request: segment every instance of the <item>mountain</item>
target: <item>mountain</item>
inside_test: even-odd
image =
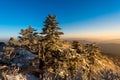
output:
[[[95,44],[90,44],[92,43],[87,44],[88,41],[83,40],[83,43],[80,43],[79,48],[80,52],[77,52],[77,48],[73,48],[71,41],[69,42],[63,42],[63,47],[61,47],[56,51],[51,53],[53,54],[51,56],[50,52],[47,58],[50,63],[47,67],[46,65],[45,68],[39,69],[39,63],[41,64],[42,63],[37,61],[39,61],[39,60],[37,56],[24,48],[18,48],[14,47],[15,49],[15,50],[10,57],[11,57],[10,60],[7,53],[1,53],[0,56],[0,65],[1,69],[0,69],[3,73],[2,72],[2,76],[5,75],[8,80],[12,79],[13,80],[39,80],[39,78],[38,76],[42,70],[43,69],[47,70],[46,68],[49,66],[48,70],[53,71],[52,73],[50,72],[51,73],[46,72],[44,76],[47,79],[53,80],[54,77],[55,79],[55,75],[52,74],[55,73],[56,73],[58,77],[56,79],[62,80],[64,79],[59,77],[65,77],[65,79],[72,80],[119,80],[120,78],[120,67],[118,63],[115,62],[119,60],[114,60],[114,59],[111,55],[110,57],[107,55],[102,54],[96,46]],[[54,70],[51,69],[54,69],[58,71],[59,72],[55,72]],[[6,75],[5,74],[3,71],[7,72]],[[43,62],[47,64],[49,63],[47,62]],[[12,47],[8,47],[9,49]],[[75,74],[75,76],[71,76]],[[82,42],[81,40],[80,42]],[[58,66],[59,64],[59,68]],[[70,76],[67,76],[68,75]]]
[[[101,51],[104,53],[116,55],[120,55],[120,44],[112,43],[99,43],[98,45]]]
[[[104,53],[116,55],[120,55],[120,39],[115,39],[111,40],[108,40],[102,41],[98,43],[97,44],[101,51]]]
[[[102,41],[98,40],[100,41],[95,40],[83,39],[77,39],[78,42],[79,41],[83,44],[85,44],[96,43],[99,48],[100,48],[101,52],[107,54],[120,55],[120,39],[106,40]],[[76,40],[76,39],[70,39],[67,41],[71,41]]]
[[[109,44],[107,43],[112,44],[120,44],[120,39],[110,39],[112,40],[107,40],[101,41],[98,43],[102,43]]]
[[[120,67],[113,62],[111,58],[110,60],[106,55],[102,55],[101,53],[97,53],[93,54],[85,53],[87,54],[82,54],[74,56],[75,57],[77,57],[78,56],[80,61],[78,73],[77,71],[77,77],[73,78],[70,79],[74,80],[119,80],[120,78]],[[38,77],[34,76],[36,75],[31,74],[31,72],[30,71],[26,71],[29,69],[25,69],[25,70],[16,74],[11,74],[9,73],[5,76],[9,79],[8,80],[14,79],[15,80],[39,80]],[[25,63],[29,62],[28,63],[30,62],[27,60],[27,58],[19,58],[23,56],[24,57],[24,56],[27,57],[26,54],[29,56],[30,55],[31,57],[31,53],[23,49],[23,51],[21,51],[17,50],[19,51],[17,55],[16,59],[21,59],[22,63],[27,62]],[[32,67],[30,66],[26,67],[28,68]],[[32,57],[34,56],[33,54]],[[61,80],[63,79],[58,79]],[[72,51],[74,51],[73,49]],[[34,69],[33,67],[32,69]],[[14,61],[13,62],[14,64]],[[62,73],[61,74],[62,76]]]

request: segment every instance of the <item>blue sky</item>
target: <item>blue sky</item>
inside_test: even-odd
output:
[[[40,32],[43,27],[43,23],[47,15],[50,14],[57,15],[57,20],[60,24],[60,26],[65,34],[63,37],[64,38],[95,38],[106,39],[111,38],[109,39],[115,38],[113,39],[120,38],[120,0],[0,0],[0,39],[7,38],[11,37],[10,36],[14,37],[18,36],[21,28],[25,29],[26,28],[30,25],[32,26]]]

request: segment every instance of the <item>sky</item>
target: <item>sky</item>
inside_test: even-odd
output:
[[[61,37],[66,38],[84,38],[103,39],[120,39],[120,0],[0,0],[0,39],[8,39],[11,37],[15,37],[19,36],[20,30],[21,29],[25,29],[29,26],[31,25],[32,27],[36,29],[40,32],[43,27],[45,19],[48,14],[56,15],[57,16],[57,20],[60,24],[58,25],[63,29],[60,31],[64,32],[64,36]]]

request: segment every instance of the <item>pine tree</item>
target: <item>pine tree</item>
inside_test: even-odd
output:
[[[56,22],[56,16],[54,16],[48,15],[48,16],[45,21],[44,24],[45,22],[44,27],[42,30],[44,31],[41,32],[43,39],[41,39],[41,51],[39,53],[39,57],[41,57],[41,59],[45,60],[46,53],[49,57],[51,54],[52,53],[53,53],[57,51],[59,49],[60,49],[61,44],[60,35],[63,35],[63,32],[60,32],[58,31],[62,29],[59,27],[58,26],[58,22]],[[48,53],[50,54],[47,54]]]
[[[62,29],[59,27],[58,26],[58,22],[56,22],[56,16],[54,16],[48,15],[48,16],[44,23],[45,23],[43,30],[42,28],[43,32],[41,34],[45,36],[45,40],[49,40],[49,41],[54,43],[55,42],[59,40],[60,40],[60,35],[62,35],[65,33],[61,32],[58,31]]]
[[[39,56],[40,62],[39,60],[40,64],[40,68],[41,68],[40,70],[45,67],[47,68],[42,72],[46,71],[44,72],[49,73],[49,70],[53,69],[53,73],[55,73],[57,69],[55,66],[59,63],[57,62],[53,62],[57,60],[55,56],[57,52],[58,55],[56,56],[59,56],[58,52],[59,53],[58,49],[60,49],[61,42],[60,37],[60,35],[63,35],[63,32],[60,32],[58,31],[62,29],[59,27],[58,26],[58,22],[56,22],[56,16],[54,16],[48,15],[48,16],[45,21],[44,28],[43,28],[41,33],[43,38],[41,41],[41,47],[40,45],[41,51],[39,52]],[[39,75],[42,76],[46,73],[42,73],[42,74]],[[43,63],[46,65],[41,65],[41,63]],[[52,64],[53,63],[55,64]]]
[[[29,25],[28,29],[23,30],[25,29],[21,29],[21,33],[20,31],[21,36],[19,36],[18,35],[19,41],[22,45],[24,47],[31,51],[38,51],[37,48],[38,50],[37,45],[39,42],[40,37],[36,31],[35,29],[30,26]]]

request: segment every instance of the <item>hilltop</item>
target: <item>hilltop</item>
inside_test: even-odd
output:
[[[83,44],[79,41],[65,41],[60,39],[60,36],[64,34],[64,33],[59,31],[62,29],[58,26],[58,22],[56,22],[56,16],[48,15],[44,23],[44,28],[43,26],[42,32],[36,32],[38,31],[30,26],[26,29],[21,29],[20,34],[17,40],[12,37],[9,40],[7,44],[3,47],[3,51],[1,52],[0,53],[0,78],[3,80],[30,80],[115,80],[113,79],[118,80],[120,79],[120,66],[116,63],[111,60],[108,56],[102,54],[102,53],[95,43],[87,43],[87,41],[83,41]]]

